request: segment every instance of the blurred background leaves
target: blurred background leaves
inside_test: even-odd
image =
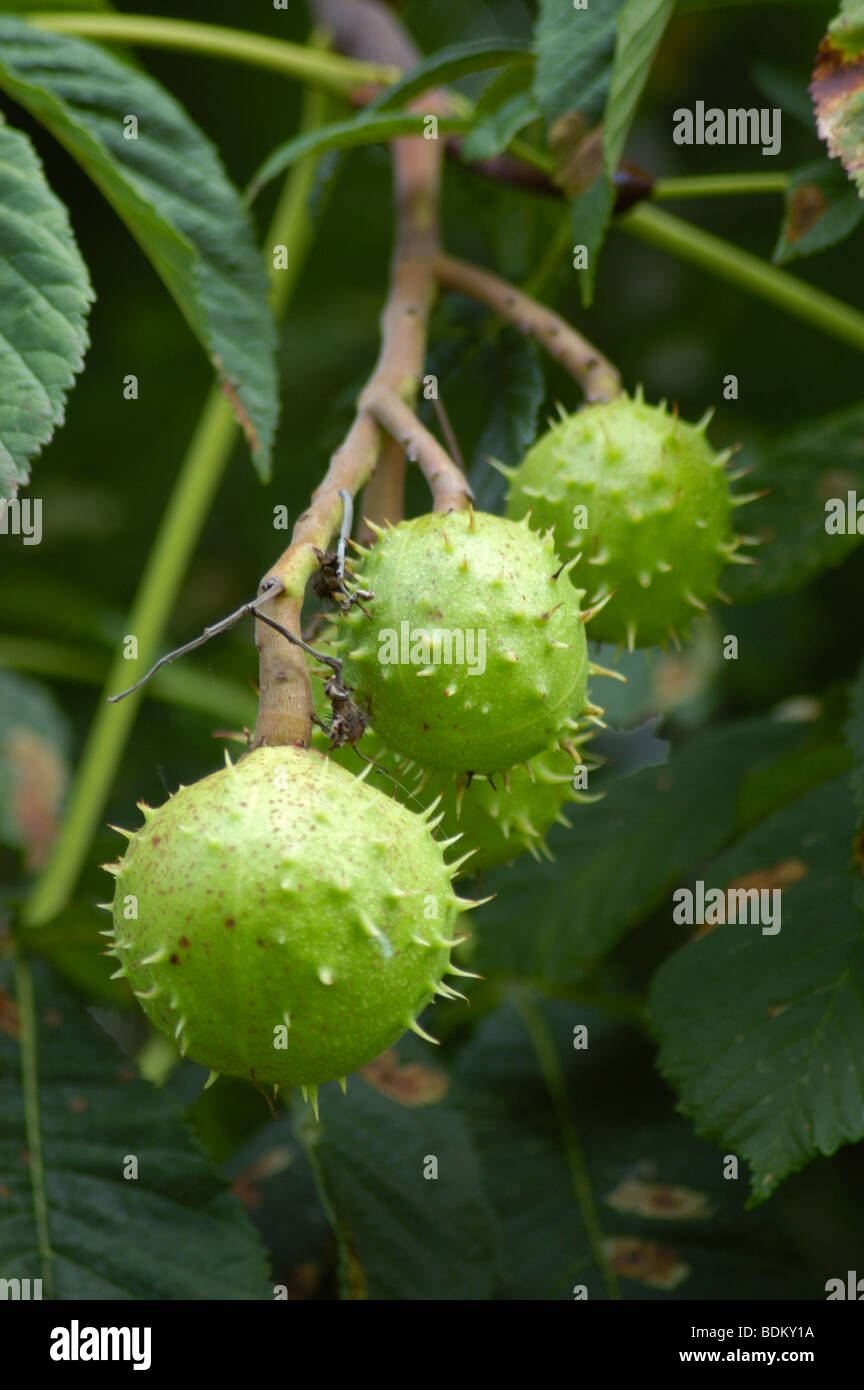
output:
[[[116,854],[116,836],[100,832],[73,904],[32,942],[66,979],[83,1029],[71,1056],[99,1086],[113,1047],[142,1063],[141,1095],[171,1138],[160,1203],[188,1167],[196,1223],[214,1201],[213,1252],[225,1241],[238,1276],[213,1297],[268,1297],[263,1255],[289,1298],[530,1298],[571,1299],[578,1283],[594,1298],[821,1298],[826,1279],[854,1267],[864,1231],[861,1146],[817,1158],[756,1211],[745,1211],[746,1164],[733,1182],[722,1177],[729,1144],[754,1159],[764,1184],[769,1140],[714,1103],[735,1031],[725,1026],[724,1001],[740,997],[762,1033],[773,1025],[743,954],[760,952],[763,985],[776,961],[775,941],[732,926],[686,946],[670,918],[668,889],[714,869],[731,878],[787,859],[815,823],[834,878],[848,888],[841,780],[861,744],[842,745],[848,686],[860,665],[858,626],[864,564],[857,536],[826,537],[820,506],[860,478],[861,353],[611,226],[589,311],[582,308],[563,201],[494,184],[454,160],[446,168],[443,208],[446,247],[533,287],[620,365],[626,385],[675,400],[688,419],[717,406],[710,436],[718,447],[741,443],[753,487],[772,491],[741,514],[763,542],[760,567],[733,575],[742,604],[708,619],[685,652],[624,658],[631,685],[610,693],[603,803],[573,809],[574,831],[554,831],[555,865],[521,862],[494,875],[495,901],[476,915],[471,1006],[439,1005],[433,1025],[444,1043],[435,1055],[414,1037],[400,1043],[390,1071],[351,1079],[348,1100],[326,1087],[319,1122],[297,1101],[274,1120],[253,1088],[226,1079],[202,1095],[203,1071],[153,1040],[98,953],[96,902],[107,894],[97,863]],[[69,213],[96,290],[86,373],[69,400],[67,424],[38,461],[44,537],[38,548],[0,537],[0,819],[7,916],[44,853],[108,663],[126,632],[125,615],[210,384],[210,370],[188,327],[119,220],[65,153],[5,97],[3,114],[30,137]],[[179,644],[248,597],[285,542],[273,509],[299,514],[349,423],[354,398],[374,359],[392,235],[389,156],[375,145],[331,156],[318,171],[312,202],[323,212],[279,340],[281,418],[270,483],[259,483],[238,443],[200,540],[163,645]],[[758,149],[673,145],[672,111],[695,104],[784,106],[782,170],[801,170],[791,190],[813,186],[837,209],[849,202],[807,122],[806,83],[832,7],[809,0],[756,6],[684,0],[669,25],[624,153],[655,177],[764,171]],[[497,506],[502,484],[486,456],[513,463],[556,405],[579,404],[573,381],[465,301],[445,297],[436,309],[429,360],[482,506]],[[137,799],[154,802],[219,765],[219,737],[254,720],[256,666],[251,623],[242,623],[150,686],[102,821],[135,824]],[[239,66],[143,49],[139,56],[215,143],[238,188],[299,125],[300,90],[276,75]],[[529,40],[536,7],[521,0],[406,0],[396,7],[426,54],[473,39]],[[681,201],[674,212],[761,256],[791,256],[789,209],[773,194]],[[849,204],[843,241],[799,237],[793,273],[841,298],[856,301],[862,230]],[[807,879],[789,889],[788,990],[820,988],[805,951],[834,898],[808,895]],[[458,84],[490,113],[486,141],[532,117],[524,85],[483,72]],[[304,42],[304,7],[239,13],[232,0],[212,0],[206,20]],[[818,1114],[785,1156],[785,1168],[858,1132]],[[659,967],[652,1007],[668,1078],[707,1139],[697,1139],[656,1070],[646,1006]],[[144,1280],[129,1249],[123,1297],[184,1297],[170,1281]],[[407,1105],[401,1069],[416,1066],[442,1074],[426,1105]],[[849,894],[820,947],[824,961],[855,926]],[[73,1136],[60,1104],[56,1143],[100,1142],[91,1109]],[[742,1108],[760,1103],[761,1053],[743,1082]],[[278,194],[266,187],[252,209],[260,239]],[[50,1012],[57,982],[36,966],[40,1006]],[[55,1181],[61,1205],[80,1178],[60,1165]],[[725,632],[739,637],[739,661],[716,659]],[[11,1041],[19,1024],[0,998],[0,1032]],[[426,509],[423,485],[411,478],[409,507]],[[19,1087],[12,1047],[0,1084]],[[427,1154],[440,1157],[438,1182],[422,1177]],[[739,399],[723,400],[723,378],[738,376]],[[140,1122],[119,1114],[121,1148]],[[220,1194],[215,1165],[233,1182],[234,1201]],[[138,376],[139,399],[123,399],[123,378]],[[573,1048],[577,1027],[589,1028],[590,1049]],[[140,0],[141,14],[183,8]]]

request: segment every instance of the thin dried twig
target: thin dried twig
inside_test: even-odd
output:
[[[409,461],[418,463],[428,483],[434,499],[433,510],[437,512],[448,512],[467,509],[473,500],[473,494],[463,473],[440,443],[417,418],[409,406],[394,393],[380,388],[368,388],[361,400],[371,416],[399,443]]]
[[[606,401],[620,394],[621,386],[619,374],[600,352],[559,315],[493,274],[469,263],[442,254],[435,263],[435,274],[442,288],[457,291],[484,304],[523,333],[533,338],[579,382],[588,401]]]

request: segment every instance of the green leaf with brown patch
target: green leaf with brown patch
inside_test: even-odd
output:
[[[674,1111],[668,1092],[653,1072],[651,1048],[635,1030],[610,1021],[593,1008],[560,1000],[542,1002],[520,987],[499,1009],[483,1018],[453,1064],[453,1103],[462,1104],[503,1235],[501,1263],[493,1293],[497,1299],[572,1301],[584,1287],[589,1303],[616,1293],[623,1300],[673,1300],[763,1297],[767,1287],[778,1297],[818,1297],[820,1289],[768,1211],[745,1213],[740,1183],[724,1181],[722,1154],[697,1138]]]
[[[864,203],[850,186],[841,169],[823,160],[808,164],[792,173],[785,194],[785,211],[773,257],[774,263],[781,264],[816,253],[840,242],[853,232],[864,218]]]
[[[846,1],[819,47],[810,91],[814,104],[819,135],[826,142],[830,157],[840,159],[847,174],[856,184],[860,196],[864,196],[864,7],[859,0]]]
[[[828,1155],[864,1137],[864,920],[854,901],[850,859],[856,821],[847,776],[836,779],[785,808],[744,837],[736,847],[699,873],[707,887],[779,893],[779,919],[777,897],[765,900],[773,918],[769,928],[753,922],[750,902],[746,922],[725,922],[695,936],[668,960],[655,977],[650,1008],[660,1043],[660,1068],[699,1131],[751,1164],[753,1202],[764,1201],[782,1180],[820,1154]]]

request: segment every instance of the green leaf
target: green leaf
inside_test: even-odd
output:
[[[322,126],[292,138],[276,147],[261,164],[250,182],[247,194],[248,200],[256,197],[261,188],[301,158],[312,154],[319,155],[334,149],[343,149],[387,141],[406,135],[419,135],[423,133],[428,117],[421,114],[402,111],[382,113],[375,111],[364,111],[352,119]],[[473,118],[460,116],[437,116],[438,132],[463,132],[472,129]]]
[[[710,11],[712,13],[719,11],[748,7],[752,7],[752,0],[678,0],[682,13]],[[822,8],[824,0],[765,0],[765,2],[787,9],[802,9],[812,11],[815,6]]]
[[[64,400],[81,368],[88,341],[86,326],[88,308],[94,297],[87,269],[77,247],[65,207],[47,185],[41,164],[27,136],[5,124],[0,115],[0,377],[0,498],[13,499],[18,487],[29,480],[29,463],[64,420]]]
[[[829,36],[840,50],[850,56],[858,56],[864,49],[864,4],[859,0],[841,0],[840,11],[828,27]]]
[[[614,60],[604,118],[604,156],[607,175],[614,174],[623,153],[627,135],[658,47],[675,5],[675,0],[626,0],[618,20]]]
[[[0,1278],[42,1278],[44,1296],[65,1300],[160,1299],[265,1299],[272,1296],[262,1246],[242,1209],[192,1137],[177,1102],[143,1082],[74,996],[57,987],[46,967],[21,961],[15,972],[20,1037],[0,1028],[0,1165],[5,1191],[0,1210]],[[0,988],[9,996],[13,984],[9,962],[0,967]],[[126,1177],[132,1157],[137,1160],[137,1178]]]
[[[101,11],[114,9],[106,0],[0,0],[0,13],[12,13],[21,14],[44,11],[58,13],[68,11],[82,12],[87,11]]]
[[[431,90],[470,74],[514,64],[533,64],[533,56],[527,44],[517,39],[496,38],[471,40],[445,48],[425,59],[384,92],[374,103],[374,109],[381,111],[401,106]]]
[[[468,474],[479,510],[494,510],[502,500],[505,486],[503,477],[489,464],[488,459],[512,467],[519,464],[536,438],[538,414],[545,395],[545,385],[539,354],[533,342],[512,328],[504,328],[482,353],[477,375],[487,383],[488,407],[486,421]]]
[[[850,708],[845,730],[846,742],[852,754],[853,764],[850,780],[859,815],[859,823],[864,820],[864,666],[863,664],[850,688]],[[863,858],[858,850],[859,861]]]
[[[213,364],[249,442],[260,475],[267,478],[278,410],[274,325],[267,301],[268,281],[247,214],[214,149],[176,101],[161,86],[95,44],[39,30],[16,18],[0,18],[0,87],[41,121],[84,168],[128,227],[166,285]],[[125,138],[124,118],[132,113],[138,120],[138,138]]]
[[[222,1167],[247,1207],[251,1218],[263,1237],[273,1264],[274,1285],[287,1285],[288,1298],[332,1298],[331,1273],[335,1255],[333,1237],[317,1191],[313,1172],[306,1154],[285,1116],[261,1127],[261,1096],[246,1082],[227,1078],[205,1092],[193,1107],[189,1117],[210,1150],[224,1148],[231,1157]],[[254,1135],[238,1149],[238,1136],[254,1127]]]
[[[467,163],[491,160],[504,151],[517,134],[538,116],[531,89],[532,71],[525,65],[514,65],[507,68],[487,86],[475,106],[474,116],[477,123],[464,140],[460,156]]]
[[[578,270],[578,284],[581,302],[585,308],[592,303],[600,253],[610,226],[615,200],[615,190],[611,181],[604,173],[597,176],[589,186],[573,198],[571,205],[572,227],[574,246],[586,248],[587,267]]]
[[[616,24],[626,0],[593,0],[583,9],[575,9],[571,0],[540,0],[540,9],[535,31],[536,72],[534,90],[537,103],[549,123],[567,112],[578,111],[590,125],[599,120],[603,112],[609,88],[616,40]]]
[[[751,65],[750,76],[753,84],[773,105],[782,109],[783,113],[794,117],[811,135],[815,135],[813,107],[805,85],[801,80],[800,74],[763,62],[756,62]]]
[[[735,513],[739,527],[762,542],[752,553],[758,564],[751,566],[733,566],[723,572],[722,585],[737,602],[759,599],[775,593],[795,592],[824,570],[840,565],[863,538],[856,532],[829,534],[825,527],[841,509],[845,515],[848,492],[856,492],[864,499],[864,405],[855,405],[838,413],[801,423],[775,443],[748,447],[741,457],[752,467],[746,478],[747,492],[768,489],[768,494]]]
[[[339,1242],[343,1264],[343,1297],[409,1300],[487,1300],[491,1294],[497,1231],[465,1119],[447,1102],[409,1107],[374,1090],[358,1076],[351,1076],[346,1095],[324,1093],[319,1124],[313,1124],[306,1114],[299,1130],[317,1175],[323,1199]],[[430,1158],[437,1160],[437,1178],[427,1176]]]
[[[785,212],[772,260],[779,265],[816,253],[840,242],[854,230],[864,218],[864,203],[848,185],[842,170],[822,159],[793,171],[785,192]]]
[[[633,652],[622,650],[613,643],[593,643],[589,637],[589,656],[600,666],[617,669],[627,681],[603,680],[602,685],[603,720],[611,729],[619,731],[643,724],[653,717],[656,721],[661,698],[658,687],[661,679],[658,663],[663,658],[659,648],[635,648]]]
[[[39,868],[44,861],[56,830],[67,777],[70,736],[68,722],[50,692],[39,683],[6,671],[0,671],[0,842],[25,852],[27,869]]]
[[[518,1009],[510,1000],[483,1020],[454,1063],[455,1099],[463,1104],[503,1235],[503,1268],[494,1292],[497,1299],[573,1301],[575,1286],[586,1285],[589,1303],[609,1297],[602,1266],[613,1266],[621,1299],[652,1300],[761,1298],[769,1287],[776,1297],[818,1297],[823,1290],[781,1232],[771,1211],[744,1212],[740,1183],[724,1180],[721,1154],[693,1136],[689,1126],[672,1113],[668,1095],[653,1073],[651,1050],[631,1030],[612,1025],[596,1011],[560,1001],[536,1002],[526,990],[517,990]],[[586,1047],[575,1047],[574,1028],[587,1028]]]
[[[138,1007],[127,981],[123,978],[112,978],[116,970],[115,959],[104,954],[106,942],[99,930],[110,921],[109,917],[94,910],[94,901],[78,901],[65,909],[41,930],[28,934],[27,947],[49,963],[60,976],[88,997],[119,1009],[129,1009]]]
[[[720,850],[740,828],[739,805],[745,776],[786,754],[802,736],[800,728],[761,718],[710,730],[672,756],[666,765],[647,768],[612,786],[604,800],[569,810],[575,828],[550,839],[561,855],[554,867],[522,858],[511,868],[484,875],[484,891],[499,894],[485,909],[477,926],[476,968],[485,976],[494,973],[556,983],[576,977],[588,963],[609,951],[630,927],[656,908],[693,865]]]
[[[849,864],[855,821],[847,777],[842,777],[800,799],[759,826],[704,873],[705,886],[724,888],[746,875],[770,887],[781,870],[795,864],[804,875],[783,889],[781,931],[767,936],[759,925],[724,923],[676,953],[655,976],[651,1009],[661,1048],[659,1065],[701,1133],[713,1136],[752,1165],[753,1200],[763,1201],[783,1179],[819,1153],[832,1154],[843,1144],[864,1138],[864,920],[853,903]]]
[[[0,0],[0,13],[8,13],[25,14],[33,12],[57,12],[73,11],[77,12],[110,10],[114,7],[105,0]]]
[[[830,24],[828,35],[819,48],[810,91],[815,108],[818,133],[827,145],[829,156],[840,159],[849,177],[857,187],[859,196],[864,197],[864,72],[861,61],[864,50],[864,6],[858,0],[841,5],[841,14]]]

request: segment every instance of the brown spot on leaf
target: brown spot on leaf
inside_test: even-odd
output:
[[[647,1217],[669,1220],[700,1220],[709,1218],[715,1213],[707,1194],[687,1187],[648,1182],[637,1179],[627,1179],[605,1198],[608,1205],[619,1211]]]
[[[574,196],[590,186],[604,170],[602,126],[589,131],[583,116],[577,112],[570,112],[559,117],[549,128],[548,137],[549,146],[555,160],[554,182],[570,196]]]
[[[792,858],[774,865],[740,876],[730,882],[723,891],[727,894],[737,892],[782,890],[801,880],[808,873],[808,866],[805,861],[796,858]],[[695,930],[689,940],[694,942],[709,934],[725,921],[726,910],[730,907],[728,896],[725,905],[720,910],[722,920],[703,923]],[[745,920],[738,914],[737,905],[736,912],[739,921]]]
[[[727,886],[726,891],[755,889],[760,890],[784,889],[801,880],[808,873],[808,865],[802,859],[790,858],[775,865],[743,875],[731,881]]]
[[[264,1152],[236,1176],[232,1188],[233,1192],[248,1210],[256,1208],[261,1202],[260,1183],[286,1170],[294,1160],[293,1149],[286,1147],[277,1147]]]
[[[58,1028],[62,1025],[63,1019],[61,1013],[55,1009],[46,1009],[43,1014],[43,1020],[46,1026],[54,1029]]]
[[[817,484],[817,495],[822,502],[856,489],[858,480],[852,472],[836,469],[820,475]]]
[[[316,1261],[304,1261],[291,1270],[284,1282],[288,1301],[309,1301],[317,1298],[321,1284],[324,1271],[323,1265]]]
[[[822,190],[814,184],[803,184],[793,190],[789,199],[786,214],[784,230],[786,242],[793,246],[802,239],[825,214],[831,205]]]
[[[673,1251],[657,1243],[633,1237],[614,1237],[605,1239],[603,1244],[606,1255],[617,1274],[637,1281],[653,1288],[674,1289],[690,1276],[690,1266]]]
[[[4,741],[3,750],[11,770],[12,786],[10,810],[25,851],[25,859],[28,870],[38,869],[44,862],[57,828],[59,810],[65,785],[65,765],[61,756],[53,745],[32,730],[23,727],[10,730]]]
[[[361,1076],[373,1088],[406,1106],[413,1107],[437,1103],[445,1096],[449,1088],[449,1079],[443,1071],[420,1064],[401,1064],[394,1049],[390,1049],[372,1062],[358,1069]]]
[[[88,1108],[88,1102],[85,1097],[77,1096],[71,1098],[68,1102],[68,1108],[72,1113],[79,1114],[84,1113]]]
[[[10,995],[0,989],[0,1032],[15,1039],[20,1037],[20,1020],[17,1005]]]

